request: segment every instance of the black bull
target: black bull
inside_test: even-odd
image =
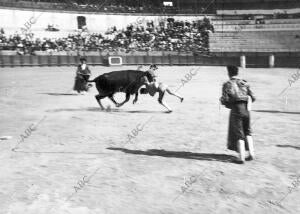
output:
[[[118,108],[123,105],[129,101],[131,95],[135,94],[135,98],[133,102],[134,104],[138,98],[138,91],[141,86],[147,81],[151,82],[153,81],[153,77],[149,72],[145,72],[137,70],[125,70],[121,71],[116,71],[103,74],[88,82],[95,82],[97,90],[99,94],[95,96],[96,99],[102,110],[105,110],[101,103],[101,99],[108,97]],[[115,101],[113,95],[118,92],[122,92],[126,93],[126,99],[122,103],[118,103]]]

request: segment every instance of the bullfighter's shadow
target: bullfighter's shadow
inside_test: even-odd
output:
[[[172,158],[193,159],[198,160],[215,161],[226,162],[234,162],[235,159],[236,161],[236,157],[231,155],[224,154],[204,153],[183,152],[181,151],[169,151],[163,150],[151,149],[146,151],[138,150],[131,150],[123,148],[120,148],[110,147],[106,149],[121,151],[125,153],[138,155],[157,156]]]
[[[115,113],[156,113],[158,114],[163,113],[167,113],[163,111],[159,111],[141,110],[133,110],[115,109],[109,109],[101,110],[101,108],[97,107],[89,107],[87,108],[79,108],[75,109],[71,108],[63,108],[57,109],[47,110],[47,112],[66,112],[64,111],[73,112],[79,112],[83,111],[98,112]]]
[[[300,150],[300,147],[299,146],[287,145],[276,145],[277,147],[288,148],[293,148],[299,150]]]
[[[253,110],[254,112],[267,113],[275,113],[290,114],[300,114],[300,112],[290,112],[284,111],[270,110]]]

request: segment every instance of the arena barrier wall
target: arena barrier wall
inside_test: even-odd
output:
[[[84,53],[70,54],[63,53],[48,55],[50,54],[40,53],[37,55],[5,55],[3,51],[0,57],[0,67],[7,67],[32,66],[76,66],[79,62],[80,56],[85,56],[89,64],[94,66],[99,65],[108,66],[108,56],[118,56],[122,57],[123,65],[144,65],[148,64],[169,65],[188,65],[211,66],[218,66],[235,65],[243,67],[259,67],[263,68],[274,67],[281,67],[300,68],[300,53],[279,53],[275,54],[269,53],[212,53],[208,55],[188,53],[161,52],[137,53],[126,54],[112,53],[108,54],[99,52],[87,53],[89,52]]]

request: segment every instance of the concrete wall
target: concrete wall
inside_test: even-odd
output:
[[[275,60],[271,60],[273,65],[270,65],[270,57],[272,56],[267,53],[256,54],[250,53],[246,54],[236,53],[230,53],[222,55],[203,56],[199,55],[200,56],[183,53],[165,53],[161,52],[160,54],[154,54],[140,53],[135,55],[131,54],[125,55],[112,55],[122,57],[124,65],[144,65],[148,64],[169,65],[192,65],[215,66],[221,66],[232,65],[243,66],[242,63],[247,67],[261,67],[265,68],[270,67],[279,67],[300,68],[300,54],[293,54],[285,53],[287,54],[273,55]],[[69,55],[65,54],[55,55],[46,55],[26,56],[10,55],[0,54],[0,66],[3,67],[30,66],[74,66],[78,64],[80,56],[78,55]],[[111,54],[96,52],[92,53],[80,54],[85,55],[90,65],[108,65],[108,58]]]

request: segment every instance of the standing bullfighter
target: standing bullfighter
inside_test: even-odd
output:
[[[230,115],[227,148],[231,150],[235,151],[239,153],[240,158],[236,163],[244,163],[245,159],[245,149],[249,151],[249,160],[254,160],[254,151],[253,140],[251,134],[250,112],[249,105],[253,100],[254,103],[255,98],[252,92],[248,83],[244,80],[238,78],[238,67],[234,66],[227,66],[228,74],[230,80],[223,84],[222,95],[220,99],[221,103],[231,110]]]
[[[81,94],[82,92],[84,93],[89,90],[89,89],[91,86],[92,85],[88,84],[89,77],[90,79],[91,72],[87,64],[87,62],[86,58],[82,57],[80,59],[80,63],[77,68],[75,80],[75,83],[73,89],[74,90]]]

